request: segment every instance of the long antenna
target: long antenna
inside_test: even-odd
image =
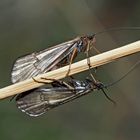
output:
[[[104,85],[104,88],[107,88],[116,84],[122,80],[129,74],[138,66],[139,66],[140,62],[140,60],[138,61],[125,73],[122,77],[115,81],[106,85]]]
[[[140,63],[140,61],[137,62],[131,67],[127,73],[122,76],[122,77],[115,81],[106,85],[102,84],[102,86],[98,89],[102,90],[102,91],[107,99],[110,101],[116,106],[116,102],[109,97],[106,93],[104,89],[114,85],[121,81],[122,80],[136,68]],[[113,31],[126,30],[140,30],[140,27],[117,27],[115,28],[109,28],[99,32],[95,33],[94,36],[97,35],[107,32]]]
[[[115,28],[109,28],[99,32],[98,32],[93,35],[98,35],[103,33],[113,31],[126,30],[140,30],[140,27],[117,27]],[[116,84],[120,81],[122,80],[136,68],[140,63],[140,61],[136,62],[129,70],[129,71],[120,78],[117,80],[109,84],[105,85],[104,84],[104,88],[107,88]]]
[[[98,35],[103,33],[113,31],[126,30],[140,30],[140,27],[118,27],[114,28],[109,28],[102,31],[100,31],[94,34],[94,35]]]
[[[138,66],[139,66],[140,62],[140,60],[138,61],[130,68],[128,72],[123,75],[122,77],[115,81],[106,85],[105,86],[102,82],[100,85],[99,87],[98,85],[98,89],[102,91],[107,99],[110,101],[116,106],[117,104],[115,101],[108,96],[104,89],[108,89],[107,88],[112,86],[116,84],[122,80],[129,74]]]

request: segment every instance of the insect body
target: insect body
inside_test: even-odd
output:
[[[52,87],[42,87],[35,89],[19,94],[16,98],[17,107],[23,112],[31,116],[38,116],[43,114],[49,110],[55,107],[68,102],[89,93],[95,89],[97,89],[97,85],[96,87],[91,80],[87,79],[85,81],[81,81],[73,79],[66,84],[58,82],[54,82],[52,85]]]
[[[82,52],[86,52],[90,50],[90,46],[91,48],[93,46],[95,42],[95,38],[93,34],[92,36],[88,36],[78,37],[70,41],[63,43],[42,51],[35,53],[30,54],[17,59],[13,67],[11,75],[11,79],[13,83],[14,83],[28,79],[32,77],[34,77],[40,74],[45,73],[52,70],[59,68],[68,64],[71,64],[78,53]]]

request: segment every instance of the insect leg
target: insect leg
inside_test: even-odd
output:
[[[41,79],[48,80],[52,80],[54,82],[58,83],[60,85],[68,87],[69,89],[73,89],[74,88],[67,83],[63,81],[54,79],[50,79],[42,77],[41,78]]]
[[[77,53],[77,48],[74,48],[74,49],[71,56],[69,64],[69,68],[65,77],[69,76],[70,71],[71,67],[71,65]]]
[[[91,42],[92,47],[95,51],[98,55],[99,54],[101,53],[96,47],[96,38],[94,37],[92,41],[89,41],[90,44]]]
[[[89,68],[90,69],[88,69],[91,77],[95,85],[97,84],[95,83],[98,83],[96,79],[94,77],[91,71],[91,68],[89,54],[90,46],[90,42],[89,40],[87,47],[86,54],[87,60],[87,64]]]
[[[88,44],[91,45],[92,45],[93,50],[98,54],[102,53],[97,49],[95,45],[96,45],[96,38],[94,37],[92,42],[88,42],[92,44]],[[95,73],[96,73],[97,67],[94,68]]]
[[[37,80],[33,77],[31,78],[35,81],[34,82],[46,84],[48,84],[50,83],[46,81],[48,80],[53,82],[56,81],[57,81],[57,80],[49,78],[45,78],[41,77],[42,80],[43,78],[43,81],[39,80]],[[44,82],[44,80],[45,80],[45,81]]]
[[[94,46],[93,47],[93,48],[96,52],[98,54],[102,53]]]
[[[68,87],[69,89],[73,89],[74,88],[70,86],[70,85],[63,81],[54,79],[41,77],[41,79],[46,80],[46,81],[42,81],[36,80],[36,79],[32,77],[33,80],[38,83],[49,84],[51,83],[47,82],[48,79],[49,80],[53,82],[56,82],[57,84],[58,85]],[[53,84],[52,85],[53,87]]]
[[[10,103],[14,98],[18,95],[15,95],[10,98]]]

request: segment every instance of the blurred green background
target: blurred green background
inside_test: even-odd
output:
[[[10,79],[10,74],[13,63],[17,57],[36,51],[38,51],[71,39],[81,35],[94,33],[112,27],[134,27],[140,25],[140,0],[118,0],[114,1],[110,0],[35,0],[1,0],[0,3],[0,77],[0,88],[11,84]],[[107,92],[117,103],[117,107],[114,107],[104,96],[101,92],[92,93],[87,96],[78,99],[74,101],[54,109],[42,116],[37,118],[30,117],[18,110],[15,105],[15,101],[10,102],[8,98],[0,102],[0,140],[51,140],[98,140],[140,140],[140,101],[139,68],[137,68],[123,80],[114,86],[109,88]],[[107,32],[97,36],[97,47],[101,52],[112,49],[137,40],[140,38],[140,31],[132,30],[125,31]],[[105,83],[109,83],[117,79],[127,72],[130,67],[137,61],[140,59],[139,54],[138,54],[119,60],[116,62],[98,68],[97,73],[99,79]]]

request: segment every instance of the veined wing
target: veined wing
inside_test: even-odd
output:
[[[60,44],[45,50],[41,51],[37,53],[33,53],[23,57],[17,59],[13,67],[11,75],[11,79],[13,83],[14,83],[25,80],[26,79],[36,76],[39,74],[44,73],[53,69],[59,68],[55,66],[67,56],[70,54],[73,49],[74,48],[75,48],[79,39],[80,38],[76,38],[76,39]]]
[[[57,106],[65,103],[75,99],[90,92],[91,90],[91,89],[83,87],[78,87],[75,89],[71,89],[64,87],[59,87],[55,88],[40,88],[30,91],[29,91],[25,93],[19,94],[16,98],[17,107],[23,112],[31,116],[38,116],[43,114],[49,110]]]

